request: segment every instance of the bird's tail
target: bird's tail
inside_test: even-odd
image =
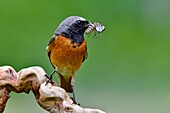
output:
[[[73,91],[71,83],[71,77],[67,78],[66,78],[60,74],[58,74],[60,79],[60,87],[66,90],[66,92],[72,93]]]

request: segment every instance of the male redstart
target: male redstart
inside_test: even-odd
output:
[[[81,65],[87,57],[88,56],[87,52],[87,48],[86,41],[83,36],[85,31],[91,24],[90,22],[81,17],[77,16],[70,16],[61,22],[61,23],[56,30],[49,43],[46,49],[51,63],[53,65],[54,69],[53,73],[50,75],[49,80],[47,83],[52,80],[52,75],[56,72],[58,73],[60,80],[60,86],[66,90],[68,92],[73,93],[73,98],[75,101],[74,84],[74,80],[76,72],[77,72]]]

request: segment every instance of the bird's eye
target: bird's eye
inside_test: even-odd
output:
[[[82,20],[77,20],[76,23],[78,26],[82,26],[83,22],[80,21]]]

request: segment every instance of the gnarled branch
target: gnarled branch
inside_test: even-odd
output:
[[[40,67],[37,66],[33,67],[26,68],[21,70],[17,73],[11,66],[4,66],[0,67],[0,113],[3,113],[4,110],[7,102],[9,98],[9,93],[12,91],[17,93],[21,93],[23,92],[28,93],[31,91],[33,92],[37,101],[37,102],[42,108],[51,113],[106,113],[98,109],[84,108],[83,108],[78,105],[74,104],[64,89],[60,88],[57,83],[54,82],[54,84],[48,83],[46,86],[46,82],[48,79],[43,75],[46,75],[45,71]]]

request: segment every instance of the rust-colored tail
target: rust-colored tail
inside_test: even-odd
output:
[[[71,77],[69,78],[63,78],[65,77],[60,74],[58,74],[60,79],[60,87],[66,90],[66,92],[72,93],[73,91],[71,83]]]

